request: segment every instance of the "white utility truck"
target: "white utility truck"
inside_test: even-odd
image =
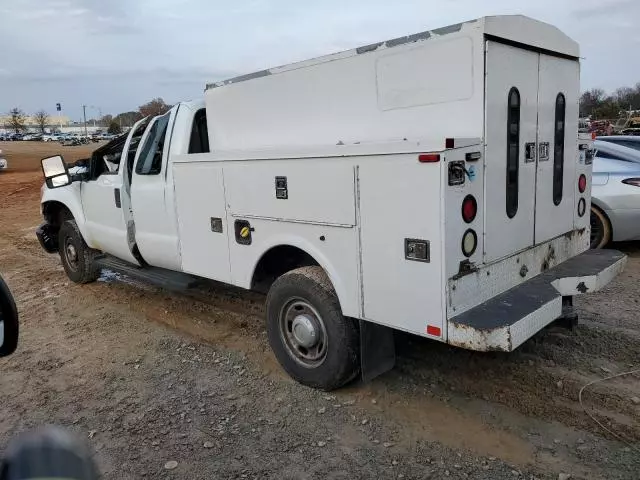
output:
[[[340,387],[360,373],[366,380],[394,366],[393,329],[475,350],[512,351],[545,326],[570,313],[573,295],[599,290],[624,268],[625,256],[615,250],[590,251],[591,144],[578,138],[579,46],[555,27],[521,16],[488,17],[259,72],[208,85],[202,101],[179,103],[166,114],[138,122],[127,134],[96,150],[90,159],[71,168],[58,156],[42,160],[46,184],[42,192],[42,212],[46,221],[37,232],[46,251],[59,253],[69,278],[80,283],[94,281],[103,267],[150,279],[171,288],[187,288],[202,278],[266,292],[267,337],[285,371],[301,383],[325,389]]]

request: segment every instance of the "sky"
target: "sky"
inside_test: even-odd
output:
[[[81,119],[83,104],[88,106],[87,117],[132,110],[158,95],[171,103],[200,97],[207,83],[258,70],[494,14],[522,14],[553,24],[580,43],[582,60],[582,90],[600,86],[608,91],[640,82],[640,64],[637,53],[640,47],[640,0],[242,0],[0,0],[0,113],[17,106],[29,114],[41,109],[55,115],[55,104],[61,102],[64,114],[75,120]]]

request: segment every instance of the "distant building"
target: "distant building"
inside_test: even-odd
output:
[[[57,128],[69,126],[71,123],[69,117],[62,115],[61,116],[55,115],[50,115],[46,128]],[[25,126],[28,128],[39,127],[33,116],[25,116]],[[9,124],[11,117],[7,115],[0,115],[0,128],[4,127],[5,129],[9,129]]]

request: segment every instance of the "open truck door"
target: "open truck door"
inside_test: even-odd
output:
[[[131,198],[135,231],[135,241],[140,253],[146,262],[155,266],[173,270],[182,270],[179,246],[177,222],[174,203],[173,182],[173,173],[169,165],[169,158],[174,124],[180,104],[165,114],[155,117],[151,122],[140,142],[140,148],[136,155],[131,184]]]
[[[93,153],[89,170],[89,178],[81,184],[82,203],[86,218],[86,227],[93,241],[93,247],[133,264],[139,264],[132,252],[133,243],[130,236],[132,213],[129,193],[130,169],[137,150],[140,138],[148,123],[148,119],[143,119],[136,123],[127,136],[117,141],[111,142]]]

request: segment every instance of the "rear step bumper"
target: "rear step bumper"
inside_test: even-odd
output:
[[[453,318],[448,321],[448,344],[479,351],[512,351],[543,328],[561,316],[562,312],[562,297],[594,292],[601,289],[623,270],[626,263],[626,256],[619,251],[611,250],[589,250],[568,260],[521,284]]]

